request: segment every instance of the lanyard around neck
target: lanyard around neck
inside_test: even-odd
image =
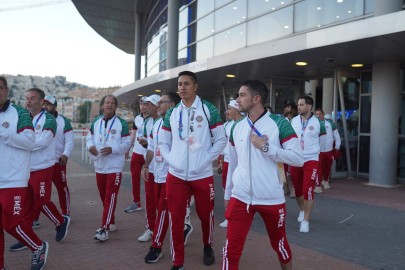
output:
[[[261,138],[265,137],[255,128],[253,122],[248,118],[250,117],[246,117],[247,121],[249,125],[252,130],[253,131],[257,134],[256,135],[260,137]]]
[[[36,127],[39,121],[44,114],[45,112],[45,110],[43,109],[39,116],[36,120],[34,125],[34,129]]]
[[[178,130],[179,132],[179,136],[182,141],[183,139],[182,133],[183,131],[182,114],[183,110],[183,106],[181,106],[180,113],[179,126]],[[195,109],[193,108],[189,108],[192,110],[191,115],[190,122],[189,127],[190,125],[190,132],[193,133],[194,131],[194,123]],[[187,111],[189,112],[189,110]],[[187,114],[189,115],[189,113]]]
[[[304,133],[307,126],[309,121],[313,115],[312,112],[310,116],[306,121],[303,121],[302,117],[300,117],[302,128],[302,130]]]
[[[104,138],[104,142],[106,142],[107,141],[113,125],[115,121],[116,117],[115,115],[114,117],[107,132],[106,131],[105,129],[104,131],[104,135],[102,135],[102,128],[103,118],[101,118],[99,132],[100,134],[101,135],[99,136]],[[109,120],[106,120],[106,124],[108,121]]]

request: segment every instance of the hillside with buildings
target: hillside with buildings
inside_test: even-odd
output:
[[[93,88],[74,82],[68,82],[65,76],[45,77],[26,75],[15,75],[1,74],[7,78],[9,89],[9,96],[11,100],[24,107],[24,94],[27,89],[35,87],[43,90],[45,94],[54,96],[58,102],[58,111],[73,121],[78,126],[84,126],[80,124],[87,124],[93,120],[95,116],[99,115],[99,102],[104,95],[111,94],[121,87],[118,86],[105,88]],[[133,118],[133,114],[125,108],[118,108],[116,113],[129,121]]]

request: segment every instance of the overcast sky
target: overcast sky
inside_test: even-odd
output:
[[[0,25],[1,31],[0,52],[0,74],[23,75],[54,76],[60,75],[66,77],[68,81],[79,83],[95,87],[105,87],[117,85],[123,86],[133,82],[134,76],[134,56],[121,51],[97,34],[84,20],[70,1],[64,3],[35,7],[31,7],[38,3],[49,2],[53,1],[35,0],[24,1],[14,0],[10,1],[0,0]],[[15,7],[21,7],[20,9],[11,10]]]

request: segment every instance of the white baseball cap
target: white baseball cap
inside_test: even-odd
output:
[[[44,101],[46,101],[55,106],[57,105],[57,101],[56,101],[55,97],[51,96],[52,95],[47,95],[46,97],[45,95]]]
[[[158,101],[159,103],[160,97],[161,96],[154,94],[150,96],[148,96],[145,100],[145,102],[150,102],[154,105],[157,105]]]
[[[239,110],[239,104],[235,101],[237,100],[231,100],[228,105],[229,106],[234,108],[238,110]]]

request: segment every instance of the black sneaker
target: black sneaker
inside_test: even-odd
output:
[[[188,244],[187,243],[187,240],[190,235],[191,234],[193,230],[193,226],[190,224],[185,224],[186,228],[185,230],[184,228],[184,245]]]
[[[64,216],[64,222],[60,225],[56,227],[56,241],[62,241],[66,236],[68,232],[68,228],[70,223],[70,217],[68,216]]]
[[[43,240],[41,249],[40,249],[36,251],[32,252],[31,269],[32,270],[42,270],[46,264],[49,247],[49,245],[45,240],[44,242]]]
[[[29,248],[23,244],[24,243],[18,242],[10,246],[9,250],[12,251],[18,251],[23,250]]]
[[[211,265],[215,262],[215,258],[214,253],[212,247],[208,246],[206,247],[204,247],[204,256],[203,261],[205,265]]]
[[[149,252],[144,259],[146,263],[154,263],[158,261],[162,256],[161,248],[150,247],[150,251]]]
[[[169,269],[172,270],[184,270],[186,269],[182,266],[173,266]]]

